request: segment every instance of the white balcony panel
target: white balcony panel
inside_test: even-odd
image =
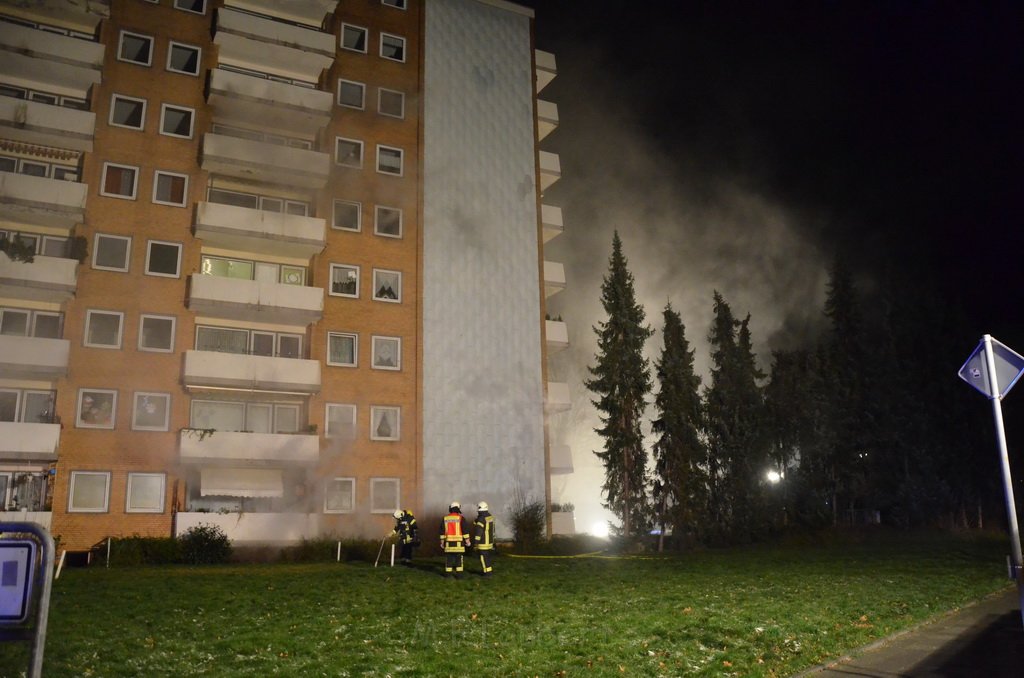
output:
[[[188,307],[197,313],[205,316],[254,322],[295,325],[307,325],[322,319],[324,288],[195,274],[191,276],[190,293]]]
[[[541,91],[557,76],[557,71],[555,55],[549,52],[538,50],[534,50],[535,58],[535,63],[536,93]]]
[[[211,435],[202,435],[187,429],[180,433],[180,453],[182,462],[207,462],[219,465],[263,467],[268,465],[316,463],[319,458],[319,437],[315,435],[216,431]]]
[[[185,353],[184,370],[184,384],[188,387],[207,387],[291,393],[317,393],[321,384],[320,363],[314,360],[269,357],[206,351],[190,350]]]
[[[237,513],[177,512],[175,516],[175,537],[186,533],[193,527],[200,525],[214,525],[222,529],[233,544],[292,544],[320,537],[319,513]]]
[[[0,80],[12,85],[43,90],[62,95],[86,98],[90,87],[99,82],[105,47],[101,44],[4,22],[0,26]]]
[[[60,424],[48,423],[0,422],[0,459],[10,460],[11,459],[41,461],[56,461],[61,428]]]
[[[322,71],[332,65],[335,54],[333,34],[280,22],[225,8],[217,13],[217,26],[214,41],[219,47],[219,63],[230,64],[277,75],[317,83]]]
[[[326,14],[333,14],[338,2],[330,0],[290,0],[286,3],[279,0],[226,0],[225,5],[231,8],[238,8],[286,20],[308,25],[314,28],[319,28],[322,24]]]
[[[560,207],[545,204],[541,204],[541,215],[543,235],[543,241],[546,243],[555,237],[563,233],[564,229],[562,211]]]
[[[545,406],[545,412],[550,413],[555,413],[567,411],[571,408],[571,403],[569,395],[569,388],[568,383],[562,382],[547,382],[547,400]]]
[[[571,449],[569,445],[561,444],[551,446],[550,453],[550,470],[551,474],[568,474],[574,471]]]
[[[548,353],[552,354],[569,346],[567,323],[561,321],[545,320],[545,327],[546,344]]]
[[[76,260],[37,255],[32,263],[13,261],[5,255],[0,255],[0,297],[61,303],[71,298],[76,288],[76,271],[78,263]]]
[[[208,202],[199,202],[196,211],[195,236],[204,240],[206,244],[223,248],[261,254],[308,259],[324,250],[325,245],[326,223],[324,219],[286,214]]]
[[[557,105],[552,102],[541,100],[537,100],[538,130],[538,141],[542,140],[558,127],[559,121]]]
[[[50,379],[65,376],[67,372],[69,351],[69,341],[64,339],[42,338],[22,336],[0,336],[0,376],[9,378]]]
[[[559,262],[544,261],[543,265],[545,297],[549,297],[558,292],[565,289],[566,283],[564,268],[563,264]]]
[[[18,510],[14,511],[0,511],[0,522],[4,521],[21,522],[32,522],[37,524],[49,531],[51,530],[52,516],[52,512],[48,511],[42,512],[23,511]]]
[[[27,143],[86,152],[92,152],[95,126],[95,113],[8,97],[0,97],[0,136]]]
[[[252,125],[260,129],[270,129],[312,138],[329,121],[333,104],[332,93],[215,68],[211,73],[207,99],[213,110],[214,120],[228,124]]]
[[[58,26],[84,33],[94,33],[100,21],[110,16],[110,0],[71,1],[67,0],[33,0],[29,2],[4,2],[4,13],[30,21]]]
[[[243,179],[303,188],[323,188],[329,175],[330,159],[326,153],[287,147],[211,133],[206,133],[203,140],[201,167],[205,171]]]
[[[539,151],[540,177],[541,192],[546,190],[556,182],[561,177],[560,159],[557,154],[545,151]]]
[[[70,231],[75,225],[81,223],[84,217],[88,185],[83,183],[32,176],[8,172],[0,172],[0,221],[60,228]]]
[[[574,512],[552,512],[552,535],[572,535],[576,534],[574,516]]]

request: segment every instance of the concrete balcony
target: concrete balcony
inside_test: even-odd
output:
[[[47,530],[51,530],[52,516],[52,512],[48,511],[36,511],[14,510],[12,511],[0,511],[0,522],[32,522],[37,524]]]
[[[8,23],[4,23],[0,32],[0,79],[9,84],[85,99],[89,88],[100,81],[104,52],[102,44]]]
[[[10,460],[42,461],[47,462],[56,460],[61,428],[61,424],[47,423],[0,422],[0,459]]]
[[[564,229],[562,211],[560,207],[545,204],[541,204],[541,216],[543,236],[543,242],[546,243],[555,237],[563,233]]]
[[[560,475],[572,473],[574,469],[573,464],[571,449],[568,445],[560,444],[562,445],[552,445],[550,449],[550,473],[553,475]]]
[[[547,382],[547,397],[545,405],[545,412],[550,414],[568,411],[571,407],[568,383],[562,382]]]
[[[549,355],[562,350],[569,346],[567,323],[561,321],[545,320],[545,332],[547,351]]]
[[[545,297],[547,298],[565,289],[566,283],[564,268],[563,264],[559,262],[553,262],[544,260],[543,267]]]
[[[233,544],[294,544],[302,541],[315,539],[320,536],[319,513],[238,513],[177,512],[175,516],[175,537],[186,533],[193,527],[200,525],[213,525],[220,527]]]
[[[307,325],[322,319],[324,288],[194,274],[190,278],[190,291],[187,305],[190,309],[203,316],[254,322],[295,325]]]
[[[32,176],[8,172],[0,172],[0,220],[21,224],[29,224],[63,229],[69,231],[76,225],[83,222],[88,186],[83,183]]]
[[[20,336],[0,336],[0,377],[9,378],[40,379],[50,380],[66,376],[68,366],[69,340]]]
[[[535,58],[535,72],[536,92],[539,93],[556,77],[557,71],[555,55],[549,52],[538,50],[534,50]]]
[[[326,224],[325,219],[292,215],[208,202],[201,202],[197,204],[194,234],[208,245],[252,253],[308,259],[322,252],[325,246]]]
[[[183,381],[187,388],[216,388],[309,394],[319,392],[321,384],[320,362],[313,360],[271,357],[208,351],[190,350],[185,353]]]
[[[210,74],[207,101],[213,108],[213,115],[218,122],[253,126],[263,129],[270,129],[305,137],[314,137],[329,121],[333,104],[333,96],[331,92],[322,91],[221,69],[213,69]]]
[[[546,151],[539,151],[540,179],[541,191],[543,192],[552,186],[561,177],[560,160],[559,155]]]
[[[64,149],[86,152],[92,152],[95,126],[95,113],[30,101],[0,96],[0,135],[7,139]]]
[[[319,437],[315,435],[216,431],[211,435],[204,436],[192,429],[184,429],[180,435],[180,456],[183,463],[197,462],[223,464],[242,467],[261,467],[269,465],[294,464],[298,465],[316,463],[319,458]]]
[[[318,82],[321,72],[332,65],[335,55],[334,34],[281,22],[222,7],[217,13],[214,42],[219,46],[219,63],[228,64],[292,79],[314,83]]]
[[[572,535],[576,534],[574,516],[574,512],[552,512],[551,516],[552,520],[552,535]]]
[[[32,0],[32,2],[4,2],[4,14],[35,22],[58,26],[84,33],[95,33],[100,21],[110,17],[110,0],[90,0],[86,2],[70,2],[66,0]]]
[[[73,296],[77,283],[77,268],[78,262],[74,260],[36,255],[32,263],[13,261],[5,255],[0,255],[0,296],[14,299],[44,301],[62,303]]]
[[[287,147],[207,132],[203,138],[203,145],[200,165],[204,171],[246,180],[310,189],[324,188],[329,175],[330,159],[328,154],[309,150]]]
[[[228,0],[225,4],[233,8],[238,8],[296,23],[305,24],[313,28],[319,28],[323,22],[325,14],[333,14],[338,2],[329,0],[291,0],[284,2],[277,0]]]
[[[542,140],[558,127],[559,121],[557,105],[551,102],[537,99],[537,105],[538,127],[538,141]]]

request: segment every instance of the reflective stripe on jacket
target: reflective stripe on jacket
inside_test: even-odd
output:
[[[474,525],[474,544],[476,549],[481,550],[490,550],[494,548],[494,517],[487,512],[479,512]]]
[[[465,519],[460,513],[452,513],[445,516],[442,523],[442,537],[444,541],[443,545],[446,552],[464,552],[464,538],[463,523]]]

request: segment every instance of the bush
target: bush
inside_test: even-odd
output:
[[[169,537],[143,537],[136,534],[129,537],[111,538],[110,553],[110,564],[116,566],[159,565],[179,562],[181,555],[180,543],[176,539]]]
[[[512,523],[513,537],[517,550],[523,553],[531,553],[543,539],[545,533],[546,523],[545,505],[538,501],[517,500],[512,511]]]
[[[191,564],[215,564],[227,562],[231,554],[231,545],[229,539],[220,527],[209,524],[200,524],[191,528],[184,534],[179,537],[182,563]]]

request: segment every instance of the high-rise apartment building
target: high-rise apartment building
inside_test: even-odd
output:
[[[533,46],[533,11],[503,0],[5,0],[0,3],[0,234],[8,254],[0,254],[0,500],[4,518],[42,522],[72,551],[85,550],[109,536],[180,534],[198,523],[219,524],[235,542],[290,542],[321,536],[377,536],[389,527],[396,507],[436,516],[452,501],[489,501],[507,535],[509,510],[518,498],[548,501],[551,474],[571,471],[565,448],[548,442],[545,417],[568,407],[568,387],[547,381],[547,354],[568,344],[564,323],[546,320],[545,299],[565,286],[563,267],[544,258],[544,243],[562,230],[561,212],[541,197],[559,175],[558,158],[538,146],[557,123],[557,109],[536,96],[555,74],[554,57]]]

